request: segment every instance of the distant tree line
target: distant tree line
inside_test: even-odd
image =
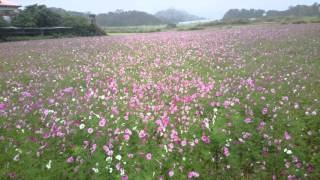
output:
[[[86,29],[89,25],[89,13],[85,13],[72,11],[68,11],[60,8],[48,8],[44,5],[32,5],[27,7],[20,12],[18,16],[14,18],[11,25],[15,26],[24,27],[46,27],[57,26],[82,27],[82,29]],[[113,12],[98,14],[96,15],[96,19],[97,25],[104,27],[105,26],[131,26],[148,25],[152,25],[169,24],[170,26],[174,25],[179,22],[196,20],[203,19],[201,18],[190,14],[184,11],[173,9],[169,9],[161,11],[154,14],[155,15],[144,12],[135,10],[131,11],[117,10]],[[0,17],[0,26],[8,26],[4,20]]]
[[[320,16],[320,4],[316,3],[312,4],[314,5],[309,6],[305,5],[301,5],[293,6],[289,7],[289,9],[284,11],[279,11],[273,10],[267,11],[266,17],[273,17],[290,16],[295,16],[299,17],[310,16]]]
[[[70,13],[61,9],[57,10],[58,9],[52,9],[48,8],[44,5],[40,5],[34,4],[36,5],[31,5],[20,11],[18,15],[13,18],[11,24],[4,24],[4,26],[28,27],[38,28],[41,27],[54,27],[59,26],[72,27],[73,29],[72,33],[75,35],[85,35],[83,36],[92,35],[101,35],[106,34],[93,24],[91,24],[88,16],[81,16]],[[0,24],[2,24],[1,19],[0,20]]]
[[[111,12],[104,14],[98,14],[96,18],[97,19],[97,23],[101,26],[129,26],[148,25],[156,25],[163,24],[164,22],[156,17],[150,14],[144,12],[138,11],[130,11],[116,10],[115,12]]]
[[[257,9],[259,10],[253,9],[248,10],[246,9],[231,9],[224,15],[223,20],[243,19],[258,18],[260,18],[264,16],[265,12],[265,10]]]
[[[258,10],[254,9],[246,10],[248,9],[231,9],[224,14],[223,20],[234,20],[245,19],[256,18],[256,19],[265,17],[268,18],[280,17],[293,16],[301,17],[310,16],[320,16],[320,4],[316,3],[314,3],[314,4],[310,6],[304,5],[291,6],[288,10],[283,11],[271,10],[267,11],[259,9]]]
[[[190,14],[187,12],[179,10],[173,9],[168,9],[166,10],[160,11],[155,14],[155,16],[165,22],[173,23],[177,23],[186,21],[190,21],[199,20],[203,19],[203,18]]]
[[[160,11],[154,14],[154,15],[139,11],[132,11],[116,10],[115,12],[111,12],[104,14],[98,14],[97,17],[97,23],[101,26],[131,26],[146,25],[173,24],[185,21],[199,20],[200,18],[196,16],[190,14],[184,11],[182,11],[174,9],[167,9],[169,10]]]

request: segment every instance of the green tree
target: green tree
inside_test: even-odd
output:
[[[0,15],[0,27],[7,27],[9,25]]]
[[[58,26],[62,24],[62,17],[58,14],[51,11],[44,5],[39,5],[35,4],[35,5],[28,6],[23,10],[19,13],[19,15],[14,18],[13,19],[12,24],[16,26],[25,27],[47,27]]]

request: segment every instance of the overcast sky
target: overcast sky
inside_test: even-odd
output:
[[[116,9],[133,10],[139,10],[151,13],[154,13],[160,10],[170,8],[174,8],[184,10],[196,15],[207,18],[217,19],[222,17],[225,12],[229,9],[234,8],[257,8],[269,10],[270,9],[282,10],[287,9],[290,5],[305,4],[309,5],[315,2],[319,3],[320,0],[11,0],[14,2],[24,6],[34,4],[36,3],[41,4],[45,4],[50,7],[56,7],[63,8],[68,10],[72,10],[85,12],[98,13],[103,13],[116,10]]]

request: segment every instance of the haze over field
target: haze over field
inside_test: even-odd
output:
[[[37,3],[40,4],[45,4],[50,7],[58,7],[70,10],[81,11],[85,12],[89,11],[93,13],[103,13],[116,10],[116,9],[131,10],[136,10],[145,11],[149,13],[155,13],[158,11],[169,8],[173,8],[182,9],[187,11],[198,16],[213,19],[220,19],[226,11],[232,8],[249,8],[262,9],[271,10],[269,9],[284,10],[290,6],[300,4],[305,4],[310,5],[316,2],[320,2],[319,0],[280,0],[282,1],[274,0],[262,0],[258,1],[254,0],[244,0],[240,1],[234,0],[199,0],[201,1],[193,0],[119,0],[115,1],[111,0],[93,0],[89,1],[79,0],[54,0],[16,0],[14,1],[24,6]]]

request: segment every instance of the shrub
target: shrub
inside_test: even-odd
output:
[[[9,26],[9,23],[5,21],[1,16],[0,19],[0,27],[5,27]]]

